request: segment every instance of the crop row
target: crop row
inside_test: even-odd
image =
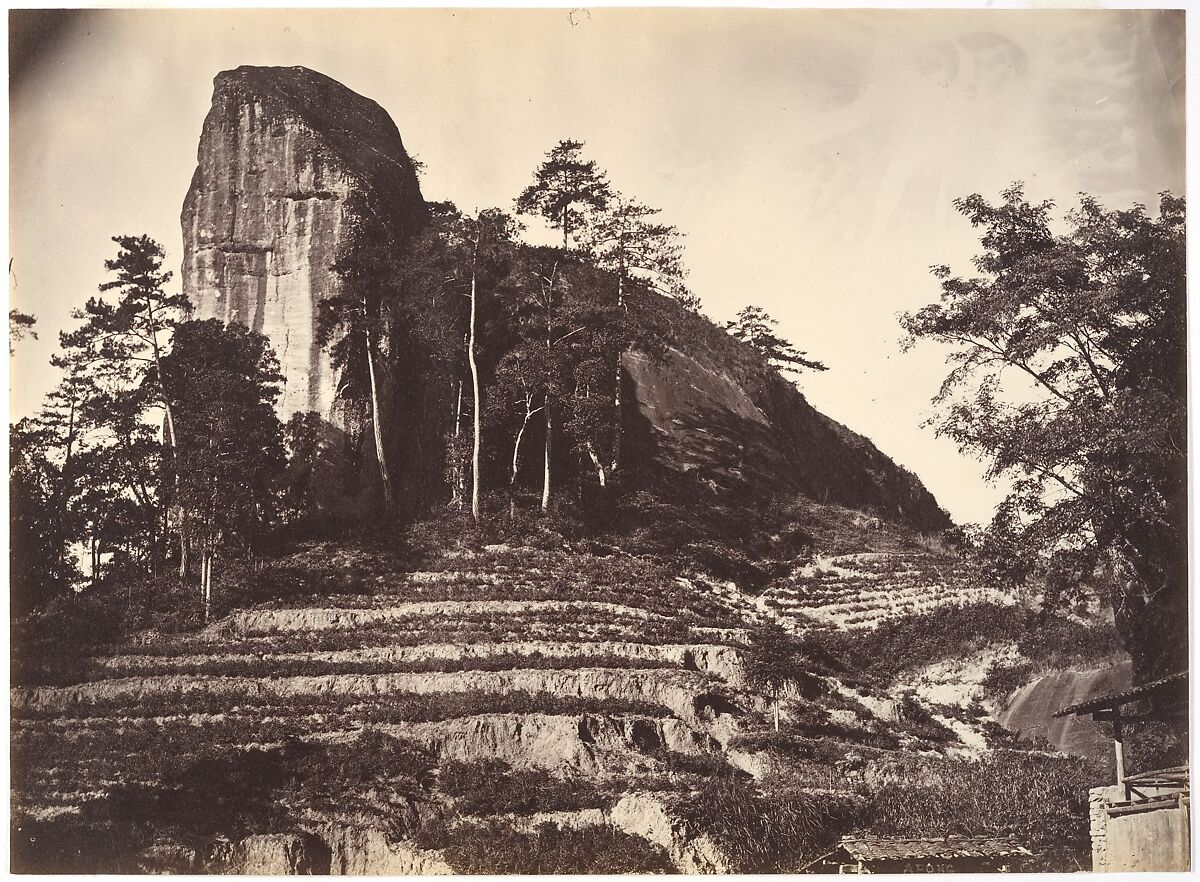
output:
[[[731,618],[731,610],[710,595],[678,589],[654,593],[630,586],[599,586],[565,582],[531,583],[523,582],[471,585],[458,583],[446,585],[417,585],[406,591],[392,591],[368,595],[355,594],[313,595],[308,598],[315,605],[331,608],[385,608],[409,602],[449,601],[453,602],[506,600],[517,601],[593,601],[615,603],[652,612],[677,616],[684,615],[699,621],[717,622]],[[275,608],[294,605],[299,598],[292,596],[287,601],[259,604],[256,608]]]
[[[925,582],[898,587],[893,584],[889,584],[864,590],[860,588],[814,591],[798,590],[789,586],[779,586],[771,590],[772,596],[786,597],[810,605],[829,605],[840,602],[861,600],[878,597],[898,597],[919,595],[935,590],[956,591],[969,589],[948,586],[940,582]]]
[[[1004,600],[1008,595],[990,586],[949,586],[942,584],[930,584],[924,586],[896,591],[880,591],[862,592],[849,596],[836,598],[799,596],[786,592],[773,592],[770,599],[779,601],[780,605],[793,605],[816,615],[847,611],[854,612],[894,607],[908,607],[925,602],[932,603],[953,603],[965,601]]]
[[[181,670],[180,665],[154,661],[154,657],[123,670],[86,660],[60,669],[46,668],[38,685],[63,685],[98,681],[127,676],[151,677],[181,673],[198,676],[225,677],[256,677],[262,679],[278,679],[288,677],[351,674],[371,674],[495,671],[522,669],[570,670],[584,668],[654,669],[678,667],[663,659],[633,657],[609,653],[565,656],[506,652],[485,656],[470,656],[459,658],[431,658],[407,660],[387,659],[365,659],[331,660],[319,658],[262,658],[255,656],[196,659]]]

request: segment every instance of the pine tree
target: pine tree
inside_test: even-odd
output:
[[[635,279],[662,293],[687,303],[691,297],[684,284],[686,273],[682,263],[682,235],[675,227],[659,223],[655,220],[660,211],[615,193],[604,210],[597,212],[587,231],[586,242],[588,250],[597,266],[616,275],[616,303],[620,313],[612,317],[610,329],[622,339],[614,354],[613,412],[614,426],[610,468],[614,473],[619,469],[623,419],[621,354],[633,343],[626,300],[630,282]]]
[[[14,351],[13,343],[27,336],[37,339],[37,334],[33,327],[37,321],[34,316],[21,312],[15,309],[9,309],[9,351],[11,356]]]
[[[799,350],[792,344],[774,333],[779,323],[759,306],[748,306],[739,311],[735,320],[726,323],[726,329],[731,335],[754,348],[770,363],[782,370],[798,372],[804,369],[823,371],[828,369],[823,363],[808,358],[807,353]]]
[[[537,214],[546,219],[552,227],[563,232],[563,250],[570,248],[570,234],[586,221],[586,209],[601,210],[608,204],[611,194],[606,175],[593,161],[582,159],[583,141],[562,140],[546,154],[546,158],[535,171],[533,181],[516,199],[517,214]]]
[[[172,272],[161,270],[165,252],[159,244],[146,235],[134,236],[123,235],[112,238],[119,246],[117,258],[105,261],[105,269],[116,274],[117,278],[100,285],[100,292],[114,290],[120,293],[113,308],[91,299],[83,312],[89,323],[83,332],[95,335],[99,353],[117,361],[149,361],[150,370],[145,371],[145,380],[154,400],[160,402],[165,412],[167,442],[173,449],[176,445],[175,414],[172,405],[163,392],[163,375],[162,360],[171,331],[191,309],[184,294],[167,294],[164,289],[172,277]]]

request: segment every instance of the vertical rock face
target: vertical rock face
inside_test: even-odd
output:
[[[348,213],[353,205],[376,229],[400,246],[422,222],[425,211],[413,164],[405,151],[396,126],[382,107],[327,77],[304,68],[242,67],[218,74],[198,150],[198,163],[182,211],[184,251],[183,289],[192,302],[196,317],[240,322],[267,335],[278,357],[285,380],[278,411],[285,422],[296,411],[315,411],[336,428],[345,431],[350,420],[338,405],[338,378],[317,338],[319,302],[337,291],[338,279],[331,269],[348,234]]]

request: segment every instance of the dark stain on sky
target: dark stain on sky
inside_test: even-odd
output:
[[[51,63],[67,50],[70,37],[86,16],[83,10],[47,9],[43,10],[9,10],[9,79],[10,99],[17,95],[30,74],[45,64]]]

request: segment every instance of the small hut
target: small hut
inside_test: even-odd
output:
[[[1012,838],[951,836],[942,838],[843,837],[835,851],[821,859],[818,871],[846,874],[966,872],[1006,872],[1015,868],[1018,860],[1031,856],[1031,851]]]
[[[1125,744],[1129,726],[1151,721],[1164,721],[1177,726],[1179,731],[1186,734],[1188,706],[1188,674],[1181,672],[1125,691],[1098,697],[1057,711],[1055,717],[1090,714],[1092,719],[1112,723],[1116,784],[1091,790],[1088,795],[1094,872],[1179,871],[1190,869],[1190,775],[1187,763],[1167,768],[1130,772],[1126,762]]]

